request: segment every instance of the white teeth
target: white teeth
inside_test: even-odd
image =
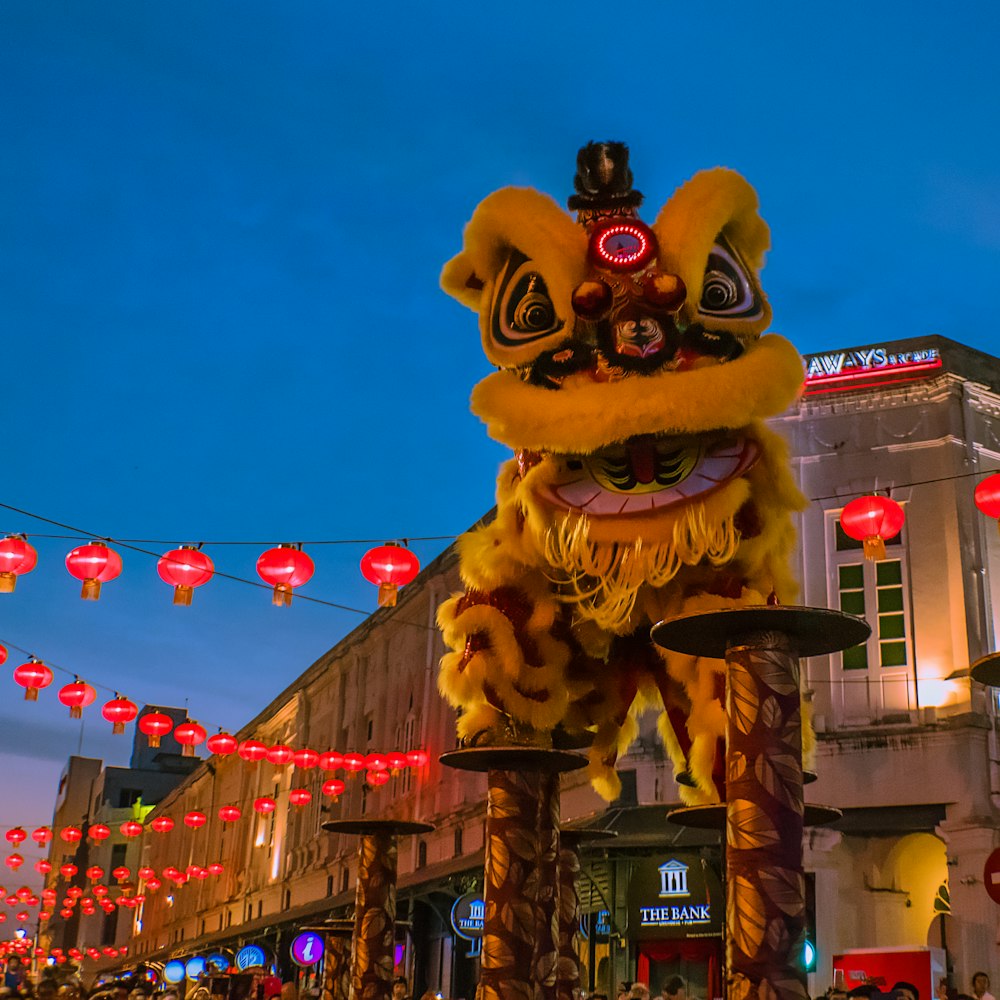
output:
[[[546,497],[553,505],[562,509],[585,511],[588,515],[597,517],[633,514],[669,507],[709,493],[746,472],[755,462],[759,455],[759,447],[754,440],[741,439],[735,442],[726,441],[702,457],[689,476],[676,485],[656,492],[630,495],[605,489],[584,472],[574,481],[544,488]]]

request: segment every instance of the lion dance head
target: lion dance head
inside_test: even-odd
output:
[[[464,249],[443,268],[443,289],[477,312],[484,353],[498,369],[473,389],[472,407],[493,437],[515,453],[499,472],[496,517],[459,539],[460,564],[466,590],[441,606],[439,620],[449,652],[441,662],[440,689],[460,711],[459,736],[470,742],[548,741],[565,732],[591,738],[591,778],[607,798],[617,794],[616,760],[636,736],[636,715],[645,707],[660,708],[659,727],[687,802],[713,802],[719,797],[716,742],[724,733],[720,662],[659,651],[649,641],[650,623],[681,612],[789,599],[794,589],[787,564],[794,540],[791,514],[803,501],[788,472],[783,442],[762,423],[792,403],[802,384],[802,360],[786,339],[765,332],[772,314],[758,278],[770,237],[753,189],[738,173],[720,168],[699,173],[675,192],[649,226],[638,215],[643,196],[633,189],[625,145],[593,142],[580,151],[570,216],[548,197],[532,189],[503,188],[481,202],[465,230]]]

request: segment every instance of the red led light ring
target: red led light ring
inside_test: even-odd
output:
[[[599,266],[614,270],[637,270],[646,264],[654,257],[657,248],[654,233],[643,224],[635,221],[611,224],[595,232],[591,238],[590,249],[592,260]],[[612,251],[607,244],[615,237],[623,235],[638,240],[639,247],[633,252]]]

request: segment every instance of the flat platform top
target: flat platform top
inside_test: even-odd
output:
[[[682,807],[669,812],[667,816],[668,822],[678,825],[700,829],[724,830],[726,825],[726,804],[721,803],[700,806]],[[806,803],[804,807],[803,825],[807,827],[824,826],[836,822],[843,815],[841,810],[835,807]]]
[[[583,755],[574,751],[529,747],[495,746],[466,748],[445,753],[439,758],[442,764],[456,769],[477,772],[486,772],[494,770],[528,770],[544,773],[561,773],[580,769],[586,766],[589,760]]]
[[[787,605],[756,606],[701,612],[665,620],[652,627],[651,636],[656,644],[673,651],[719,659],[724,658],[728,647],[739,643],[740,637],[762,632],[783,633],[789,637],[798,656],[804,657],[828,654],[846,649],[865,641],[871,633],[871,628],[864,619],[838,611]]]
[[[972,664],[969,673],[973,680],[989,686],[1000,687],[1000,653],[993,652],[982,657]]]
[[[372,819],[368,820],[345,820],[329,821],[322,824],[322,828],[327,832],[359,835],[376,834],[406,835],[432,832],[435,828],[430,824],[420,822],[385,819]]]

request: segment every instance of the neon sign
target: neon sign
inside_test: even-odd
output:
[[[244,971],[250,968],[257,967],[263,967],[266,962],[266,955],[264,951],[261,947],[254,945],[249,945],[240,949],[235,956],[235,965],[240,971]]]
[[[324,953],[324,943],[320,935],[314,932],[303,932],[294,938],[290,947],[290,953],[293,961],[301,967],[306,967],[314,964],[322,958]]]
[[[923,377],[923,373],[942,368],[943,360],[937,347],[892,352],[883,346],[806,356],[805,393],[810,394],[859,387],[858,383],[873,385],[886,382],[903,381]]]

